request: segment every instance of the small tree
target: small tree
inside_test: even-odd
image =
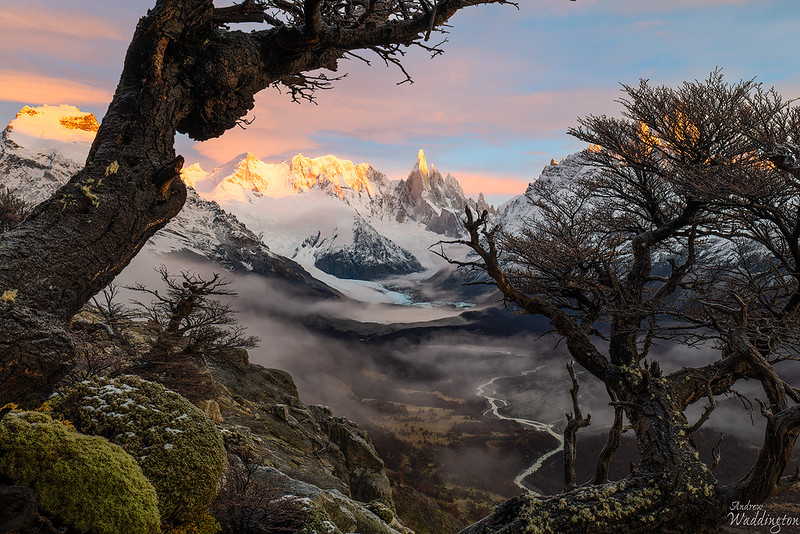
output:
[[[138,372],[147,378],[156,380],[194,400],[208,398],[215,390],[208,376],[200,372],[200,368],[207,369],[206,357],[218,357],[231,350],[252,348],[257,345],[259,338],[245,334],[245,328],[237,323],[232,305],[215,300],[215,296],[236,296],[235,292],[227,288],[233,281],[215,274],[208,280],[192,272],[182,271],[179,279],[172,276],[164,265],[157,269],[166,287],[166,292],[148,288],[141,284],[130,286],[131,290],[150,295],[153,299],[148,303],[135,301],[153,334],[154,340],[150,349],[142,358]]]
[[[272,484],[258,479],[257,472],[266,462],[265,458],[257,458],[251,449],[233,446],[229,448],[227,465],[223,485],[212,507],[212,513],[226,532],[234,532],[242,534],[292,534],[305,532],[304,524],[307,513],[307,504],[299,497],[284,494]]]
[[[518,233],[488,226],[488,214],[467,214],[468,238],[456,241],[470,248],[474,256],[456,264],[484,271],[506,300],[529,314],[547,317],[574,360],[605,384],[617,416],[592,481],[573,488],[572,454],[566,454],[567,490],[558,496],[516,498],[464,532],[619,532],[715,532],[738,502],[760,503],[784,491],[799,487],[800,475],[786,472],[800,428],[800,390],[788,382],[776,363],[797,359],[800,303],[800,109],[752,81],[729,85],[716,70],[706,81],[687,83],[677,89],[654,87],[644,80],[636,87],[624,86],[623,117],[589,116],[568,133],[594,145],[580,156],[594,170],[564,184],[543,180],[533,185],[531,200],[537,212]],[[711,417],[718,395],[735,394],[734,384],[749,379],[761,382],[765,400],[756,399],[767,422],[763,442],[752,470],[737,483],[724,486],[699,459],[692,435]],[[651,349],[657,346],[700,345],[718,350],[718,360],[664,374]],[[619,441],[623,413],[634,433],[640,460],[626,480],[607,483],[608,465]],[[573,453],[576,429],[585,425],[573,393],[575,408],[566,449]],[[705,400],[709,403],[699,419],[690,423],[684,411],[691,405]]]

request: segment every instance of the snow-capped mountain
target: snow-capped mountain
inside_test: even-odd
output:
[[[465,206],[494,211],[481,196],[478,201],[468,199],[455,178],[449,175],[444,177],[428,163],[421,149],[415,165],[405,180],[391,180],[367,163],[356,164],[329,155],[311,159],[300,155],[278,164],[265,163],[251,153],[246,153],[207,173],[195,163],[183,171],[184,180],[195,187],[204,198],[215,200],[260,234],[273,250],[297,261],[316,276],[341,289],[332,278],[371,281],[401,275],[419,280],[446,267],[442,260],[430,252],[429,246],[447,237],[460,236],[463,232],[462,214]]]
[[[195,164],[184,168],[183,178],[190,187],[185,208],[146,244],[143,254],[179,254],[208,259],[233,270],[282,279],[310,291],[328,295],[341,292],[370,300],[407,303],[411,293],[418,295],[428,279],[440,280],[452,267],[428,249],[432,244],[463,232],[460,221],[464,206],[493,210],[481,197],[477,202],[467,198],[454,177],[444,177],[427,162],[421,149],[415,165],[405,180],[391,180],[369,164],[356,164],[330,155],[311,159],[299,154],[283,163],[269,164],[248,153],[208,173]],[[95,117],[72,106],[24,107],[0,135],[0,184],[33,205],[47,198],[81,168],[98,127]]]
[[[25,106],[0,135],[0,184],[30,204],[36,204],[46,199],[82,167],[98,126],[95,117],[72,106],[45,106],[33,108]],[[187,202],[181,212],[149,241],[143,250],[144,254],[184,254],[213,261],[232,271],[249,272],[270,278],[284,280],[296,288],[321,296],[336,296],[336,292],[311,276],[297,263],[274,254],[261,240],[234,216],[221,209],[217,203],[200,198],[193,189],[188,188]]]
[[[538,197],[537,188],[547,184],[557,189],[568,189],[570,185],[587,178],[598,172],[598,168],[589,164],[583,152],[579,152],[565,157],[560,162],[553,159],[549,165],[545,166],[538,178],[529,184],[526,192],[513,198],[500,207],[501,215],[499,221],[506,231],[514,233],[526,224],[526,220],[535,219],[541,216],[539,208],[531,202]]]
[[[82,168],[92,141],[99,126],[93,114],[84,112],[73,106],[62,105],[58,106],[24,107],[0,134],[0,186],[5,186],[13,194],[23,198],[31,204],[37,204],[48,198],[76,172]]]
[[[543,217],[541,210],[534,202],[541,199],[540,195],[543,187],[551,187],[557,191],[569,195],[573,187],[580,182],[591,178],[602,170],[587,157],[588,152],[595,149],[593,145],[583,151],[566,156],[560,161],[553,160],[543,170],[541,174],[535,181],[530,183],[525,193],[513,198],[500,207],[501,215],[496,220],[507,233],[516,233],[530,222]],[[734,263],[741,260],[734,252],[729,240],[715,236],[701,238],[697,243],[697,261]],[[653,259],[656,272],[667,273],[671,271],[669,261],[682,258],[682,252],[668,247],[655,251]]]
[[[397,219],[402,221],[406,217],[424,225],[428,231],[453,237],[460,236],[464,230],[462,222],[465,206],[469,206],[474,210],[482,211],[485,209],[494,212],[494,208],[488,205],[481,194],[477,202],[466,197],[458,181],[450,174],[443,178],[441,174],[432,164],[429,169],[423,150],[419,150],[417,162],[406,180],[399,182],[396,189],[397,204],[400,208]]]
[[[321,270],[339,278],[367,280],[379,279],[391,275],[402,275],[422,271],[423,268],[415,256],[379,233],[363,218],[357,215],[351,228],[344,233],[338,232],[329,238],[321,236],[321,231],[301,243],[302,248],[308,247],[314,249],[315,266]]]

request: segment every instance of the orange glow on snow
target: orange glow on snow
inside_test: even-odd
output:
[[[341,160],[332,155],[328,155],[311,159],[299,154],[291,158],[290,169],[295,178],[294,183],[295,190],[308,189],[319,183],[324,184],[329,182],[339,198],[343,198],[342,186],[357,191],[366,191],[371,197],[374,193],[374,188],[367,178],[367,172],[369,165],[365,163],[355,165],[349,160]]]
[[[99,126],[98,122],[92,113],[83,112],[75,106],[64,105],[31,107],[26,105],[17,113],[15,118],[8,125],[9,131],[42,139],[48,139],[72,143],[91,143]]]

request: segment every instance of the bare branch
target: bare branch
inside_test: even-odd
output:
[[[576,480],[576,476],[574,467],[576,452],[576,434],[579,429],[589,426],[591,422],[591,415],[587,414],[586,418],[583,418],[580,410],[578,399],[578,393],[579,385],[574,372],[574,362],[570,361],[566,366],[569,373],[572,384],[570,391],[573,405],[573,414],[566,413],[567,423],[564,432],[564,465],[565,489],[569,489],[575,486]]]
[[[723,433],[720,433],[719,439],[712,448],[712,457],[713,459],[711,467],[711,472],[715,471],[719,464],[721,460],[721,451],[720,446],[723,439]]]
[[[795,405],[776,414],[771,414],[763,402],[757,399],[767,420],[764,438],[757,460],[746,477],[734,486],[734,498],[750,498],[758,502],[773,496],[795,485],[794,481],[783,485],[781,478],[786,467],[791,459],[800,426],[800,405]]]
[[[693,433],[697,431],[709,418],[711,414],[716,407],[716,402],[713,393],[711,389],[710,380],[707,384],[706,393],[709,401],[709,405],[705,409],[703,413],[696,423],[688,428],[687,431],[689,433]]]
[[[608,481],[608,476],[610,463],[619,447],[621,435],[623,431],[623,408],[620,406],[614,406],[614,422],[609,430],[606,442],[598,457],[595,474],[591,484],[602,484]],[[617,400],[616,395],[609,387],[608,392],[612,400]]]

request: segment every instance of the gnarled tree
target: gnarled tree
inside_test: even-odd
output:
[[[706,80],[677,87],[624,86],[624,117],[589,116],[568,133],[592,144],[581,157],[593,170],[567,183],[544,180],[534,184],[531,197],[538,213],[516,232],[490,227],[486,215],[467,214],[468,238],[459,241],[474,253],[461,265],[485,271],[506,299],[528,314],[545,316],[565,342],[573,359],[605,384],[618,415],[593,480],[572,488],[568,464],[567,489],[557,496],[521,496],[501,506],[493,515],[466,529],[464,533],[577,532],[714,532],[729,518],[734,503],[760,503],[788,489],[799,488],[800,477],[788,469],[800,427],[800,390],[786,381],[786,367],[776,363],[795,359],[800,348],[800,162],[800,109],[751,81],[728,85],[716,71]],[[716,397],[727,394],[741,380],[755,380],[763,387],[762,414],[767,419],[763,443],[751,471],[738,483],[723,485],[699,458],[692,435],[713,415]],[[664,374],[651,348],[658,345],[700,344],[719,353],[715,361]],[[622,411],[634,433],[640,461],[623,481],[607,482],[607,466],[622,427],[618,412]],[[691,404],[708,401],[699,419],[689,422],[685,412]]]
[[[312,74],[319,69],[336,70],[338,61],[357,50],[374,51],[383,61],[399,65],[405,47],[417,44],[436,54],[440,47],[426,44],[432,32],[439,32],[456,12],[472,5],[513,3],[508,0],[250,0],[228,7],[215,7],[212,0],[159,0],[138,25],[127,52],[121,79],[86,160],[86,166],[51,198],[34,209],[23,223],[0,236],[0,406],[10,400],[27,406],[41,401],[67,369],[72,348],[65,325],[88,299],[108,284],[133,258],[149,238],[181,210],[187,192],[178,176],[184,159],[174,153],[174,135],[180,131],[199,141],[212,138],[235,126],[252,108],[255,94],[268,86],[285,86],[295,98],[308,97],[331,82],[325,76]],[[246,33],[229,27],[244,22],[261,24],[263,29]]]

